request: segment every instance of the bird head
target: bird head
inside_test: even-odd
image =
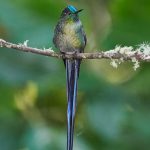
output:
[[[66,7],[62,12],[61,17],[68,17],[73,16],[77,16],[79,12],[80,12],[84,9],[77,10],[74,6],[70,5]]]

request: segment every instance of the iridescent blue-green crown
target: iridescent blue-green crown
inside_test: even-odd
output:
[[[67,7],[72,13],[78,12],[77,11],[77,10],[74,6],[70,5]]]

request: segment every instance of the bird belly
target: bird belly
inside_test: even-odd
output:
[[[78,28],[79,26],[75,24],[71,24],[69,23],[64,26],[63,35],[62,37],[64,42],[63,44],[67,47],[67,51],[79,51],[79,47],[80,48],[82,43],[79,36],[77,32],[78,30]]]

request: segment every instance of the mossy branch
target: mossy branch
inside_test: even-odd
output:
[[[96,52],[90,53],[84,53],[68,54],[70,53],[64,54],[58,53],[53,51],[51,48],[47,49],[42,49],[34,48],[27,46],[27,40],[22,44],[14,44],[6,41],[2,39],[0,39],[0,47],[5,47],[11,49],[15,49],[19,51],[26,52],[28,52],[43,55],[51,57],[59,58],[60,59],[65,58],[69,59],[73,58],[78,59],[109,59],[112,61],[111,64],[113,67],[117,67],[117,62],[118,64],[121,62],[125,61],[130,60],[136,64],[136,66],[135,68],[139,66],[139,62],[143,61],[150,62],[150,45],[148,44],[143,44],[139,45],[135,50],[132,46],[126,46],[122,47],[120,46],[116,46],[113,50]]]

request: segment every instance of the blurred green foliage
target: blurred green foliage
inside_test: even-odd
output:
[[[127,63],[123,64],[117,69],[111,68],[110,61],[98,60],[87,60],[82,63],[79,82],[78,103],[76,121],[74,150],[149,150],[150,144],[149,140],[150,136],[150,71],[148,63],[141,63],[141,67],[137,71],[133,71],[133,67],[132,63]],[[66,106],[65,73],[62,61],[52,58],[25,53],[17,52],[13,50],[1,48],[0,57],[0,150],[64,150],[66,146]],[[150,41],[150,20],[149,16],[150,12],[150,0],[92,0],[57,1],[47,0],[0,0],[0,38],[17,43],[21,43],[26,40],[29,40],[29,45],[35,47],[43,48],[54,47],[52,41],[54,27],[58,19],[62,9],[68,4],[72,4],[79,8],[83,8],[84,12],[81,15],[81,19],[84,25],[88,40],[86,51],[94,51],[97,49],[112,49],[116,45],[137,45],[146,41]]]

